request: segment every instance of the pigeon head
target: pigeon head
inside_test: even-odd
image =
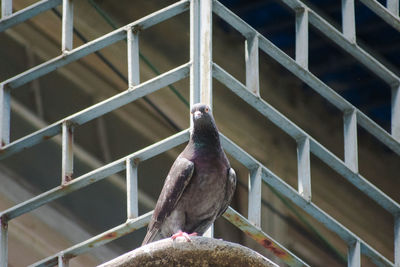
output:
[[[208,105],[200,103],[193,105],[191,112],[194,124],[212,123],[213,121],[211,110],[211,109]]]

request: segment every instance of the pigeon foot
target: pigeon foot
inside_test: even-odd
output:
[[[178,232],[171,236],[172,241],[173,240],[177,239],[181,239],[184,238],[187,242],[191,242],[190,236],[197,236],[197,233],[196,232],[189,234],[185,232],[182,232],[180,229]]]

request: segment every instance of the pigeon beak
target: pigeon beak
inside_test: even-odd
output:
[[[199,119],[202,115],[201,111],[195,111],[193,115],[194,115],[194,120],[195,120]]]

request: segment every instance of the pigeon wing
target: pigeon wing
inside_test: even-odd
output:
[[[156,237],[165,218],[169,216],[175,207],[179,200],[182,194],[189,183],[194,171],[194,163],[182,157],[178,157],[172,166],[166,179],[162,190],[158,200],[151,220],[148,227],[148,231],[143,241],[142,246],[152,241]]]
[[[228,177],[226,186],[226,190],[224,200],[219,213],[218,213],[217,217],[221,216],[227,209],[230,203],[235,191],[236,185],[236,174],[233,168],[229,168],[228,175],[227,173]]]

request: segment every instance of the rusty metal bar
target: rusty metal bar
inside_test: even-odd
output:
[[[132,160],[127,158],[126,163],[126,176],[127,198],[127,220],[132,219],[138,217],[139,213],[138,204],[138,167],[136,163],[132,162]]]
[[[242,231],[264,247],[272,252],[276,256],[290,266],[300,267],[301,266],[310,266],[303,261],[280,244],[271,237],[269,236],[258,227],[256,227],[248,221],[243,216],[233,209],[230,206],[222,216]]]
[[[312,194],[311,189],[311,181],[310,158],[310,140],[308,137],[304,137],[297,140],[297,156],[298,164],[297,162],[298,174],[298,191],[301,196],[307,201],[311,201]]]
[[[0,267],[7,266],[8,262],[8,222],[6,217],[1,215],[0,220],[0,266],[2,266]]]
[[[1,136],[0,144],[0,148],[4,148],[10,141],[10,114],[11,110],[10,103],[11,99],[10,92],[6,86],[5,84],[0,84],[0,138]]]
[[[349,245],[348,250],[348,267],[360,267],[361,265],[361,255],[360,246],[360,242],[359,240],[355,240],[352,244]]]
[[[73,136],[74,126],[68,121],[64,121],[62,124],[62,185],[64,185],[71,181],[73,176]]]
[[[60,252],[54,255],[44,259],[29,266],[32,267],[47,267],[57,265],[59,257],[69,260],[77,256],[87,252],[94,248],[104,245],[112,241],[128,234],[147,225],[151,218],[153,211],[151,211],[136,218],[130,219],[126,222],[111,229],[89,239],[71,247]]]
[[[245,40],[245,53],[246,75],[246,86],[248,90],[259,96],[260,95],[259,74],[259,53],[258,34],[255,34]]]
[[[73,0],[63,0],[63,4],[62,25],[62,49],[61,49],[63,52],[72,50],[73,48]]]
[[[129,28],[127,31],[127,45],[128,49],[127,53],[128,57],[128,87],[130,88],[139,84],[140,82],[140,78],[139,57],[139,40],[138,31],[134,32],[134,28]]]
[[[344,155],[345,163],[353,172],[358,173],[358,155],[357,132],[357,123],[356,110],[352,108],[351,110],[345,111],[343,116],[344,122]]]
[[[10,16],[12,13],[12,0],[2,0],[1,3],[1,18],[3,19]]]
[[[57,6],[63,1],[61,0],[42,0],[33,4],[6,17],[3,16],[0,20],[0,32],[2,32],[7,29],[13,26],[23,22],[41,13]]]
[[[296,47],[295,54],[296,62],[301,66],[306,69],[308,69],[308,41],[309,37],[308,30],[308,10],[305,8],[300,8],[295,10],[296,12]]]
[[[258,166],[258,167],[250,170],[248,187],[248,219],[251,223],[257,227],[261,227],[261,198],[262,194],[261,171],[261,166]]]
[[[349,42],[354,43],[355,43],[356,39],[356,32],[355,17],[354,4],[354,0],[342,0],[342,32],[344,36]]]
[[[64,257],[64,255],[59,255],[58,258],[58,267],[68,267],[69,265],[69,260]]]

